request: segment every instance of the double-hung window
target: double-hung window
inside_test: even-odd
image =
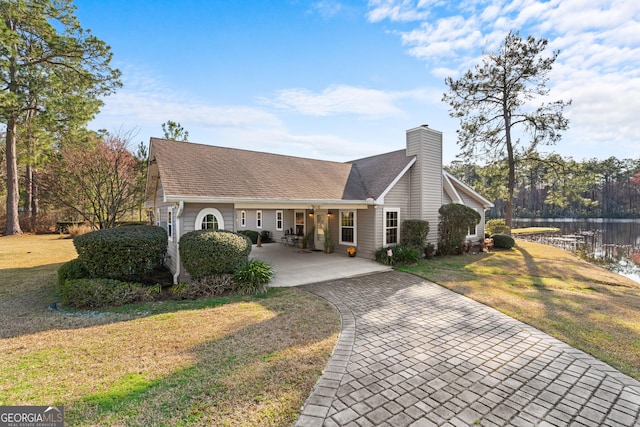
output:
[[[357,245],[356,227],[357,223],[357,214],[355,210],[341,210],[339,214],[340,216],[340,236],[339,243],[347,245]]]
[[[256,228],[261,229],[262,227],[262,210],[257,210],[256,213]]]
[[[398,209],[386,208],[388,209],[384,209],[384,227],[383,244],[384,246],[395,245],[399,243],[400,229],[399,230],[400,218],[400,210]]]
[[[242,227],[246,227],[246,221],[247,217],[246,210],[245,212],[244,210],[240,212],[240,226]]]
[[[168,239],[169,241],[173,241],[173,233],[174,229],[173,218],[173,207],[169,207],[167,211],[167,231]]]
[[[280,231],[283,230],[283,211],[281,210],[277,210],[276,213],[276,230]]]

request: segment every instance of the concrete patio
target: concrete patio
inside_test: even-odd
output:
[[[269,286],[276,287],[284,287],[295,286],[330,280],[340,279],[378,272],[388,271],[392,269],[372,260],[360,257],[349,257],[346,252],[335,252],[327,255],[321,251],[314,251],[276,243],[268,243],[258,247],[254,244],[249,258],[258,259],[269,263],[274,267],[276,274]]]

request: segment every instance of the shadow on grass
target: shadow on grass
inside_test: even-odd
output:
[[[322,371],[334,346],[338,327],[338,314],[330,310],[320,318],[313,318],[318,309],[301,310],[302,306],[309,306],[307,298],[316,298],[298,291],[286,300],[266,299],[259,303],[267,310],[275,312],[276,316],[258,323],[243,325],[222,338],[195,346],[191,351],[196,357],[196,362],[179,369],[164,377],[151,380],[137,373],[127,373],[106,391],[90,395],[68,404],[67,420],[74,425],[181,425],[193,423],[208,425],[291,425]]]
[[[57,263],[26,268],[0,269],[3,279],[0,283],[0,317],[4,321],[0,332],[0,338],[11,338],[53,330],[61,330],[78,329],[112,323],[128,321],[157,314],[216,307],[225,304],[249,299],[253,297],[224,295],[218,298],[195,300],[175,300],[168,298],[157,301],[135,303],[121,306],[88,310],[63,307],[59,309],[52,309],[52,304],[60,302],[60,296],[57,292],[57,269],[65,263]],[[273,293],[278,290],[269,290]]]

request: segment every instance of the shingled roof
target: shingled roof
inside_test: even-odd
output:
[[[416,156],[406,156],[406,149],[395,151],[348,162],[356,168],[367,192],[367,196],[376,199],[384,193],[395,179],[402,173]]]
[[[302,200],[363,200],[380,196],[407,166],[413,157],[407,157],[404,150],[379,155],[344,163],[273,154],[246,150],[151,138],[151,163],[155,164],[166,196],[209,199]]]

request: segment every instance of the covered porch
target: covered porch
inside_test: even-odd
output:
[[[276,287],[288,287],[367,274],[376,272],[389,271],[391,268],[366,258],[358,257],[349,257],[345,251],[338,251],[327,255],[321,251],[316,251],[283,245],[279,243],[269,243],[258,247],[254,244],[249,258],[257,259],[267,262],[275,268],[275,276],[269,286]]]

